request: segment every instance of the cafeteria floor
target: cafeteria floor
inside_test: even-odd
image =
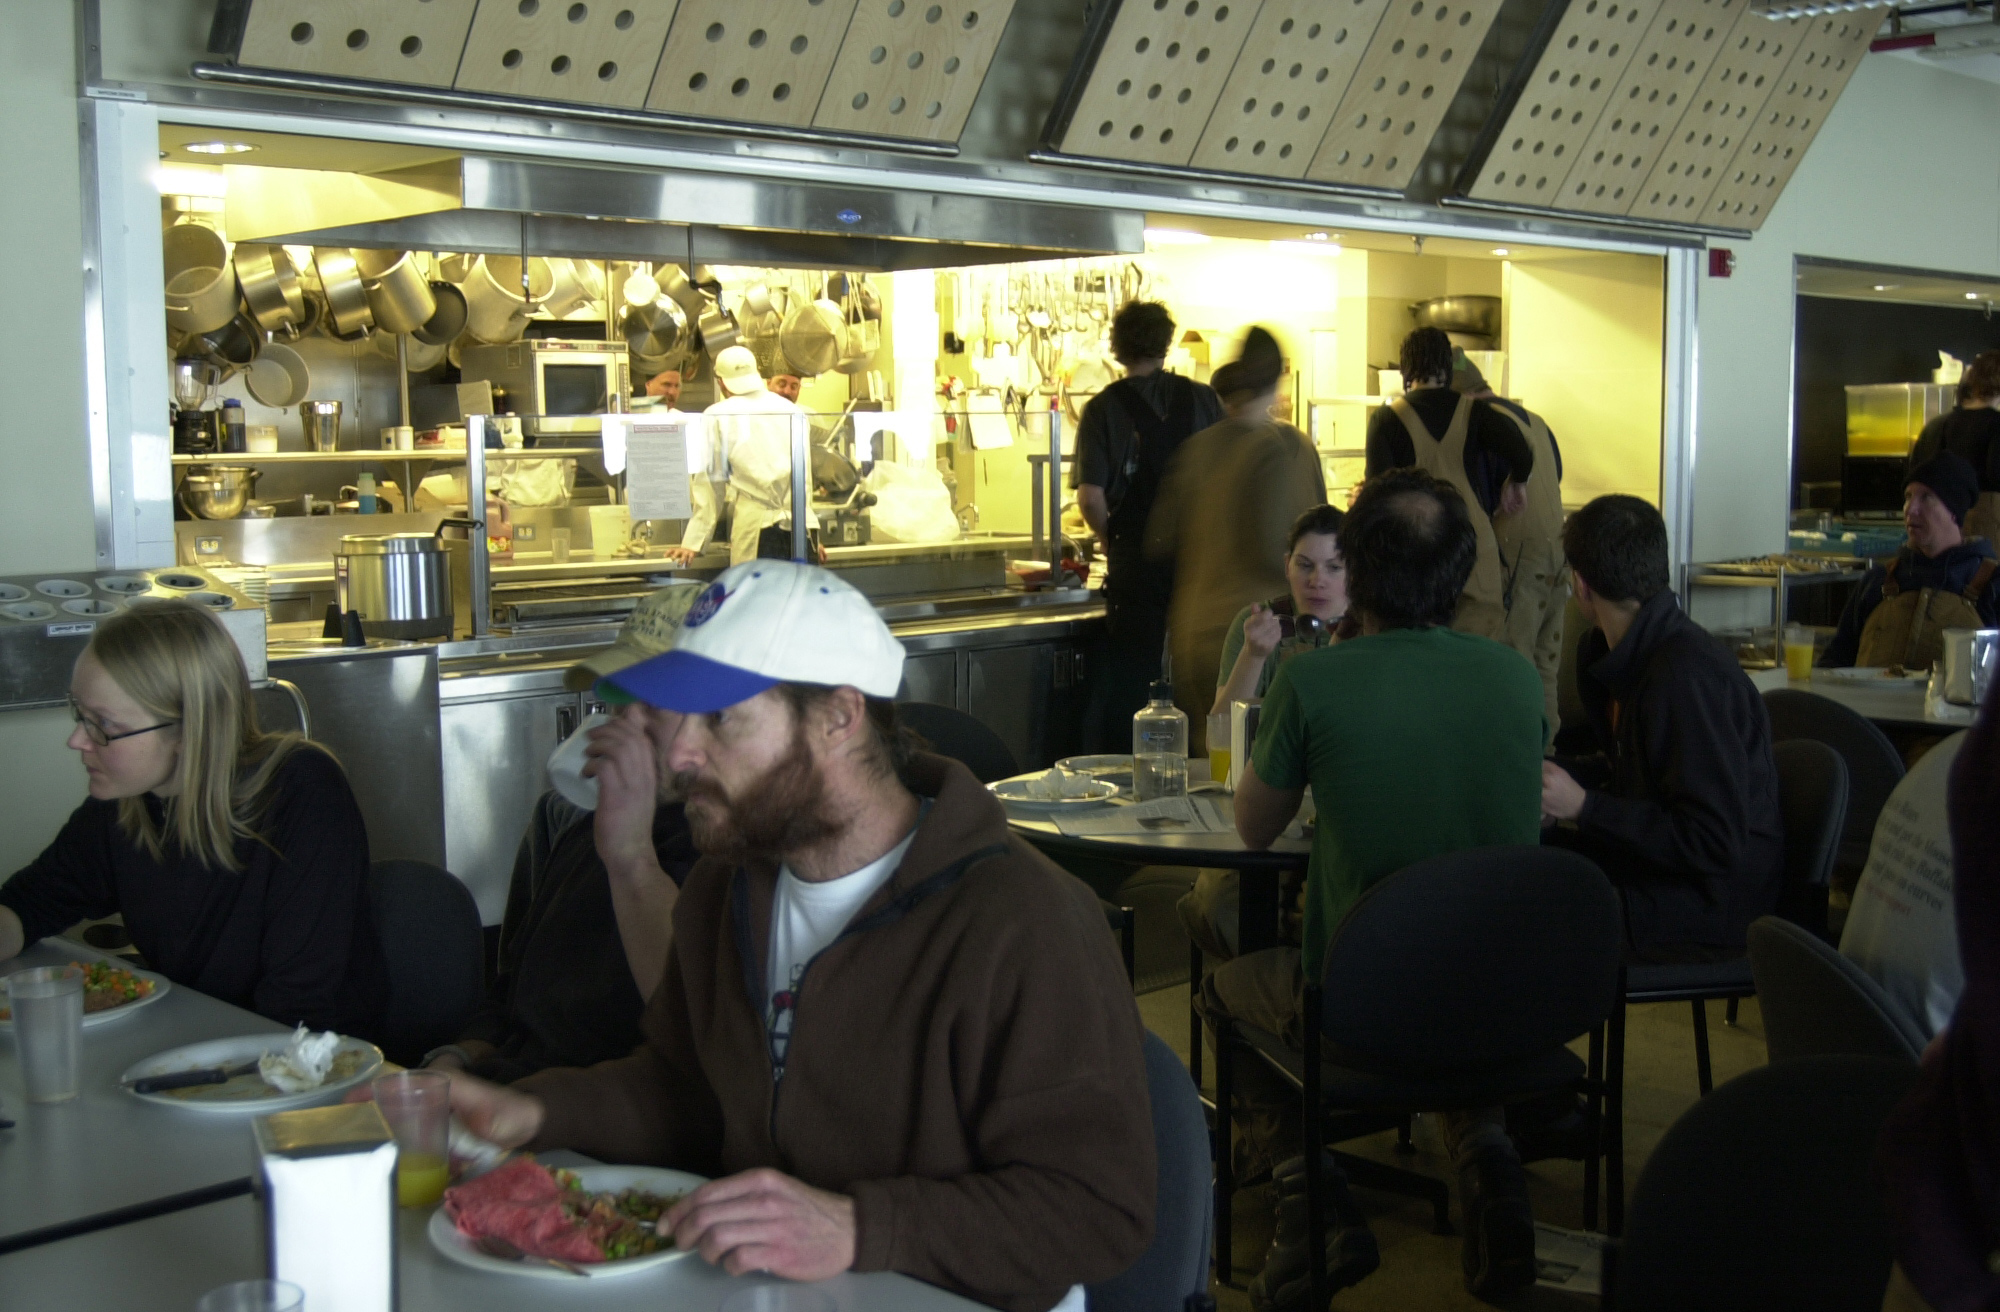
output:
[[[1368,1213],[1382,1251],[1382,1265],[1371,1277],[1332,1298],[1334,1312],[1481,1309],[1489,1306],[1466,1293],[1461,1278],[1459,1237],[1431,1234],[1429,1205],[1380,1192],[1356,1189],[1357,1200]],[[1685,1003],[1634,1006],[1628,1014],[1626,1149],[1627,1195],[1661,1134],[1697,1097],[1691,1006]],[[1238,1193],[1234,1213],[1234,1287],[1214,1286],[1220,1312],[1250,1312],[1246,1286],[1261,1266],[1272,1230],[1268,1192],[1261,1188]],[[1719,1084],[1766,1062],[1761,1016],[1755,998],[1743,1000],[1735,1028],[1723,1023],[1723,1003],[1710,1003],[1708,1024],[1715,1083]],[[1534,1163],[1527,1168],[1536,1218],[1555,1226],[1579,1228],[1581,1221],[1582,1164],[1558,1160]],[[1419,1118],[1414,1134],[1415,1156],[1396,1157],[1393,1132],[1343,1145],[1344,1150],[1417,1170],[1454,1183],[1453,1224],[1458,1223],[1455,1181],[1429,1118]],[[1177,986],[1145,993],[1138,998],[1143,1020],[1186,1060],[1189,1035],[1187,987]],[[1597,1300],[1539,1287],[1509,1308],[1579,1312]],[[1213,1054],[1204,1056],[1205,1090],[1212,1095]]]

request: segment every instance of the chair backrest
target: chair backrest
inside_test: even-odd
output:
[[[1832,747],[1813,739],[1795,739],[1774,744],[1773,752],[1778,774],[1784,834],[1784,880],[1778,907],[1779,914],[1818,933],[1826,928],[1826,894],[1840,845],[1848,802],[1849,772],[1843,759]]]
[[[1322,1028],[1334,1058],[1354,1067],[1416,1072],[1461,1069],[1533,1056],[1559,1046],[1603,1023],[1617,998],[1623,939],[1621,905],[1607,878],[1592,861],[1566,849],[1522,846],[1472,849],[1426,858],[1379,882],[1341,919],[1324,955]]]
[[[1871,1164],[1881,1126],[1917,1076],[1909,1062],[1862,1056],[1824,1056],[1782,1062],[1752,1070],[1699,1100],[1669,1128],[1646,1164],[1632,1196],[1608,1306],[1619,1312],[1765,1312],[1773,1308],[1810,1308],[1817,1312],[1879,1312],[1892,1261],[1890,1224]]]
[[[1771,719],[1774,744],[1802,738],[1822,742],[1840,754],[1848,767],[1849,797],[1839,859],[1841,865],[1858,871],[1866,859],[1868,846],[1878,815],[1906,771],[1900,754],[1881,729],[1857,712],[1818,694],[1792,689],[1775,689],[1762,694]]]
[[[437,866],[413,860],[386,860],[373,863],[368,881],[375,926],[387,964],[389,999],[380,1042],[389,1059],[413,1066],[427,1051],[462,1036],[463,1026],[484,999],[484,938],[478,906],[462,882]]]
[[[1878,982],[1818,936],[1779,917],[1763,917],[1748,927],[1748,945],[1771,1062],[1824,1055],[1880,1056],[1914,1063],[1920,1056],[1925,1041],[1897,1012]]]
[[[1214,1196],[1208,1129],[1200,1096],[1186,1068],[1162,1039],[1148,1031],[1144,1047],[1158,1167],[1158,1186],[1153,1239],[1136,1264],[1112,1279],[1086,1288],[1090,1312],[1182,1312],[1187,1296],[1207,1290]]]
[[[993,730],[972,716],[955,708],[924,702],[899,702],[896,707],[897,717],[902,724],[927,739],[938,754],[958,760],[968,768],[981,783],[988,783],[1020,774],[1020,768],[1011,751]]]

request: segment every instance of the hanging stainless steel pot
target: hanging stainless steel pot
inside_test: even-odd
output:
[[[406,251],[361,250],[354,253],[368,305],[377,328],[387,333],[398,334],[410,332],[424,325],[436,311],[436,300],[414,254]]]
[[[621,331],[633,355],[653,359],[673,356],[685,348],[688,336],[686,315],[677,303],[663,299],[650,304],[627,307],[621,319]]]
[[[465,332],[468,316],[467,302],[461,289],[453,283],[433,280],[429,285],[436,307],[429,319],[411,331],[411,336],[417,341],[429,346],[445,346]]]
[[[269,332],[296,330],[305,317],[305,297],[289,255],[281,244],[237,243],[230,258],[245,306],[261,328]]]
[[[527,262],[527,282],[524,296],[522,260],[517,256],[482,256],[462,284],[468,311],[467,331],[480,342],[503,345],[519,339],[536,309],[548,298],[555,279],[546,259],[531,257]]]
[[[801,377],[811,377],[830,372],[840,359],[844,325],[839,307],[826,300],[809,301],[800,296],[784,321],[780,334],[780,349],[791,371]]]
[[[698,318],[704,309],[704,297],[701,289],[693,283],[679,266],[671,264],[661,264],[652,275],[661,293],[679,305],[691,322]]]
[[[258,358],[265,341],[263,332],[248,312],[239,314],[228,323],[201,338],[207,358],[231,374],[251,364]]]
[[[699,327],[703,348],[712,358],[729,347],[737,344],[740,334],[736,320],[711,299],[707,301],[699,320]]]
[[[347,248],[314,248],[314,265],[326,299],[328,315],[323,325],[333,336],[342,340],[357,340],[374,326],[374,317],[355,253]]]
[[[199,335],[222,328],[237,314],[238,282],[222,237],[207,227],[189,223],[168,228],[163,240],[166,316],[169,327],[184,333]]]

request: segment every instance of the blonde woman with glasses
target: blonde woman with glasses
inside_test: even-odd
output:
[[[367,901],[368,848],[362,817],[341,768],[326,752],[296,734],[266,733],[258,726],[245,667],[233,640],[212,615],[185,601],[141,601],[101,622],[74,669],[69,700],[76,727],[67,744],[82,756],[90,792],[41,856],[0,885],[0,962],[84,919],[119,914],[148,966],[181,984],[280,1022],[367,1036],[376,1027],[386,996],[386,976]]]

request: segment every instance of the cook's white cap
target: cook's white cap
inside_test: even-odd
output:
[[[737,395],[757,390],[764,385],[754,353],[744,346],[729,346],[715,356],[714,375],[726,393]]]
[[[609,674],[607,681],[649,704],[686,713],[709,713],[743,701],[781,682],[854,687],[869,697],[892,700],[900,687],[905,651],[866,597],[836,575],[813,565],[761,558],[727,569],[703,590],[685,616],[672,650]]]

